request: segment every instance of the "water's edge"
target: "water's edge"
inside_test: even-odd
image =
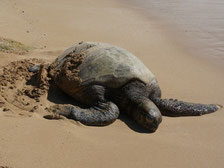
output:
[[[151,18],[161,21],[166,26],[168,26],[171,31],[169,33],[173,34],[177,41],[181,43],[191,54],[207,59],[212,62],[218,65],[222,68],[224,64],[224,1],[220,0],[190,0],[186,1],[176,0],[171,0],[167,1],[163,0],[125,0],[121,0],[122,4],[123,3],[129,4],[144,11],[144,14],[146,14]]]

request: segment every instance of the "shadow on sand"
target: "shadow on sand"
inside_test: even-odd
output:
[[[52,102],[56,104],[68,104],[81,107],[82,108],[87,108],[87,107],[82,105],[74,100],[73,98],[66,94],[62,91],[54,86],[51,86],[48,92],[48,94],[47,99]],[[122,114],[122,111],[118,119],[125,123],[129,128],[136,132],[141,133],[153,133],[148,130],[143,128],[140,126],[133,120],[123,112]]]
[[[124,112],[120,114],[118,119],[125,123],[129,128],[136,132],[141,133],[148,133],[146,134],[151,133],[155,133],[152,131],[150,131],[144,128],[139,125],[130,117],[125,114],[124,113]]]

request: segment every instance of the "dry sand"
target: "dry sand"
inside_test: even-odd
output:
[[[220,168],[224,167],[224,121],[224,110],[222,109],[215,113],[199,117],[189,117],[175,118],[165,117],[157,132],[152,134],[146,133],[127,117],[123,116],[110,126],[104,127],[88,127],[71,120],[47,120],[43,118],[44,112],[43,108],[22,110],[13,103],[16,98],[13,89],[7,88],[7,93],[2,92],[0,99],[0,167],[24,168],[55,167],[76,167],[80,168],[99,167],[173,167],[211,167]],[[187,53],[172,37],[164,26],[157,22],[150,20],[136,8],[114,1],[99,0],[95,1],[87,0],[68,0],[64,1],[56,0],[0,0],[0,36],[10,38],[36,48],[28,54],[22,55],[0,52],[0,69],[12,61],[34,58],[50,62],[54,60],[64,49],[80,41],[100,41],[114,44],[127,49],[139,57],[152,72],[156,75],[162,89],[163,97],[173,97],[187,101],[203,103],[216,103],[224,105],[223,71],[219,69],[208,61]],[[23,79],[12,85],[18,87],[22,85]],[[46,101],[43,106],[53,103],[50,101]],[[3,96],[8,96],[8,100],[13,100],[7,102]],[[35,106],[35,102],[28,102]]]

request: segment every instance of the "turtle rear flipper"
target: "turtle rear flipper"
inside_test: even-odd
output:
[[[28,70],[30,71],[28,72],[38,72],[40,69],[40,65],[34,65],[30,66]]]
[[[67,118],[75,120],[80,122],[85,125],[94,126],[104,126],[108,125],[112,123],[118,118],[119,114],[119,110],[117,106],[113,103],[111,102],[107,102],[105,103],[99,102],[97,106],[94,106],[86,109],[75,107],[77,106],[69,105],[56,105],[51,107],[50,110],[51,111],[55,114],[58,114],[66,117]],[[45,118],[49,119],[49,114],[47,118],[46,116]]]
[[[161,109],[161,113],[164,115],[169,116],[173,116],[177,117],[180,116],[200,116],[206,114],[212,113],[216,111],[221,108],[222,108],[222,106],[214,104],[204,104],[192,103],[180,101],[176,99],[168,99],[154,98],[154,100],[153,100],[157,106]]]

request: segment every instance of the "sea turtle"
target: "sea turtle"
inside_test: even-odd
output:
[[[155,76],[138,58],[126,50],[110,44],[93,42],[80,42],[80,43],[68,49],[60,56],[48,67],[48,71],[52,79],[54,84],[64,92],[72,97],[81,104],[86,106],[85,108],[72,105],[57,105],[53,107],[53,111],[66,117],[80,122],[86,125],[97,126],[101,126],[108,125],[115,121],[118,117],[120,112],[125,112],[135,120],[138,124],[147,129],[154,132],[158,127],[162,120],[162,115],[177,116],[197,116],[213,112],[219,109],[220,105],[211,104],[207,105],[203,104],[198,104],[185,102],[172,99],[161,99],[161,91]],[[31,67],[31,71],[35,71],[35,67]]]

